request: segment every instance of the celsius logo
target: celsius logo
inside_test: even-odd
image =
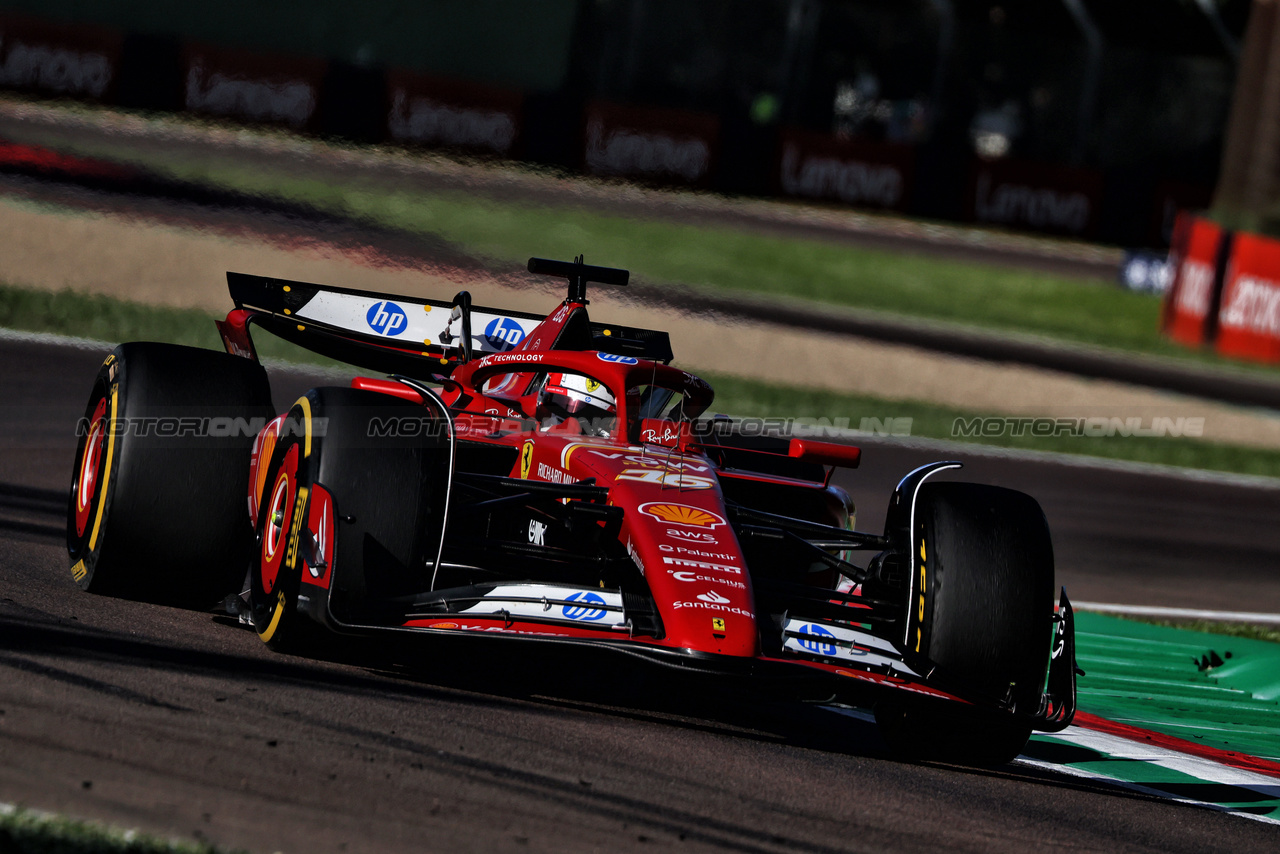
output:
[[[408,325],[407,317],[403,309],[391,301],[382,301],[371,306],[366,315],[367,324],[376,334],[384,336],[395,336],[405,331]]]
[[[598,621],[606,615],[607,611],[602,608],[589,607],[605,605],[605,600],[595,593],[584,591],[571,594],[565,598],[569,602],[580,603],[576,605],[563,605],[563,613],[564,617],[571,620],[586,621]]]
[[[509,318],[495,318],[486,327],[484,333],[486,342],[496,351],[504,351],[509,350],[521,343],[526,334],[522,327],[515,321]]]
[[[837,647],[832,643],[825,643],[815,638],[830,638],[834,639],[834,635],[829,631],[821,626],[810,624],[804,624],[798,628],[798,633],[816,639],[802,639],[798,641],[802,648],[812,653],[825,656],[835,656]]]
[[[633,357],[598,352],[596,357],[605,362],[629,365],[637,365],[639,360]]]

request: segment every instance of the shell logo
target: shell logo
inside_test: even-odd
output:
[[[640,512],[666,523],[696,528],[711,529],[726,524],[726,520],[714,512],[681,504],[657,502],[649,502],[638,507]]]

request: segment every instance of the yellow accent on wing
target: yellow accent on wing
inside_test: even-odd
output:
[[[79,560],[71,569],[73,576],[77,582],[82,581],[87,573],[83,560]]]
[[[302,396],[294,405],[302,408],[304,416],[304,433],[305,437],[303,457],[306,458],[310,456],[312,445],[312,415],[309,400],[306,396]]]

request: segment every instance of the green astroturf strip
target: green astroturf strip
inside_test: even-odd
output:
[[[55,132],[43,132],[30,140],[57,150],[140,166],[158,176],[293,203],[391,228],[426,235],[499,268],[522,269],[529,256],[570,258],[583,251],[593,263],[630,268],[638,281],[844,306],[1003,332],[1027,333],[1072,342],[1214,364],[1232,364],[1252,372],[1276,372],[1172,344],[1158,334],[1159,297],[1126,291],[1109,283],[1008,267],[940,258],[924,253],[878,251],[830,240],[768,233],[768,225],[740,226],[717,221],[714,212],[697,222],[675,222],[659,208],[650,216],[619,216],[598,205],[583,207],[565,193],[559,201],[505,198],[503,189],[451,189],[410,186],[396,166],[364,171],[333,169],[318,177],[301,158],[294,164],[252,162],[237,151],[192,153],[160,146],[138,147],[124,140],[70,140]],[[537,179],[559,191],[573,188],[579,179]],[[455,174],[486,167],[453,165],[444,168]]]
[[[1278,762],[1280,754],[1280,643],[1147,623],[1086,612],[1076,612],[1078,664],[1086,673],[1078,678],[1078,709],[1110,720],[1236,754],[1246,754]],[[1026,758],[1067,767],[1069,771],[1112,779],[1182,799],[1214,804],[1238,813],[1280,820],[1280,779],[1272,786],[1263,777],[1212,766],[1196,760],[1184,761],[1155,747],[1074,728],[1059,735],[1036,734],[1024,752]]]
[[[1280,761],[1280,643],[1162,626],[1091,613],[1077,613],[1077,660],[1086,675],[1078,678],[1079,709],[1102,717],[1213,747]]]

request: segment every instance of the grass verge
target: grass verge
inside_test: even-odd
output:
[[[433,237],[503,269],[520,269],[531,255],[568,258],[584,251],[594,262],[630,268],[645,281],[711,290],[748,292],[760,298],[810,301],[976,327],[1003,333],[1026,333],[1077,343],[1252,370],[1266,370],[1174,345],[1158,334],[1159,298],[1098,283],[1001,266],[962,262],[919,254],[876,251],[830,241],[769,233],[766,229],[718,224],[710,213],[703,222],[673,222],[656,212],[653,217],[620,216],[600,206],[583,207],[571,202],[541,203],[526,194],[514,199],[482,182],[469,191],[424,187],[395,168],[354,170],[301,160],[294,166],[281,166],[235,152],[202,151],[198,157],[185,150],[131,145],[128,140],[71,140],[50,132],[40,142],[63,150],[142,166],[163,177],[307,205],[326,212]]]
[[[974,418],[973,412],[916,400],[899,400],[772,385],[722,374],[703,374],[716,390],[715,411],[769,418],[847,418],[850,427],[857,429],[864,417],[884,421],[890,416],[911,418],[910,435],[914,437],[978,443],[989,446],[1080,455],[1273,477],[1280,476],[1280,451],[1261,450],[1188,438],[1119,436],[1097,437],[1006,435],[995,437],[968,437],[955,435],[956,420]]]
[[[0,328],[66,335],[109,342],[140,341],[157,341],[221,350],[223,346],[213,322],[214,316],[202,310],[154,306],[100,295],[84,294],[67,290],[51,292],[0,285]],[[327,366],[338,363],[266,333],[259,333],[253,339],[261,358]]]
[[[740,416],[848,419],[849,427],[858,428],[863,418],[884,419],[888,416],[911,418],[910,433],[912,437],[968,441],[1008,448],[1056,452],[1265,476],[1280,476],[1280,451],[1268,451],[1185,438],[1031,436],[967,437],[953,435],[956,420],[974,418],[974,412],[913,400],[902,400],[775,385],[723,374],[706,374],[717,393],[714,410]],[[51,293],[0,285],[0,327],[79,336],[107,341],[153,340],[222,349],[210,315],[200,310],[155,307],[103,296],[91,296],[68,291]],[[262,332],[254,338],[261,357],[317,365],[334,365],[331,361]]]
[[[1159,298],[1072,279],[1008,268],[856,248],[824,240],[762,234],[758,230],[618,216],[567,205],[552,208],[449,191],[432,192],[381,187],[362,179],[300,179],[253,166],[212,163],[177,164],[151,160],[150,167],[175,178],[309,205],[324,211],[443,239],[466,254],[519,270],[530,256],[570,258],[584,252],[599,263],[632,269],[641,280],[719,291],[745,291],[759,297],[811,301],[1013,332],[1031,333],[1080,343],[1170,355],[1184,355],[1158,334]]]
[[[206,844],[164,840],[132,831],[125,831],[87,822],[20,809],[0,809],[0,852],[19,854],[214,854],[227,850]]]

